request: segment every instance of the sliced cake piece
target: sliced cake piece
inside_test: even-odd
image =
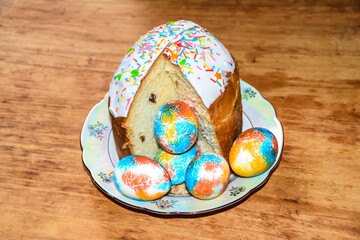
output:
[[[154,134],[154,120],[157,113],[163,105],[172,100],[182,100],[192,107],[196,114],[199,124],[198,144],[201,152],[222,154],[227,160],[231,145],[241,131],[242,121],[242,113],[240,83],[236,64],[228,50],[213,36],[204,29],[192,22],[181,20],[174,22],[169,22],[153,29],[139,39],[124,57],[111,83],[109,93],[109,111],[112,118],[112,126],[119,156],[121,158],[131,154],[142,155],[153,158],[159,149]]]

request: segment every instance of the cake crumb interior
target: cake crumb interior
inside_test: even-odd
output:
[[[201,100],[189,82],[183,76],[179,69],[163,56],[160,56],[147,74],[142,83],[131,106],[128,117],[129,118],[129,141],[133,143],[130,147],[135,155],[143,155],[154,159],[159,147],[155,139],[153,126],[155,117],[160,108],[165,104],[173,100],[180,100],[185,102],[191,106],[196,113],[199,124],[199,131],[197,144],[199,145],[201,152],[213,152],[221,154],[221,150],[206,107],[202,104]]]

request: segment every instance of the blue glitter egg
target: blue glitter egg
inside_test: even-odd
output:
[[[115,185],[122,194],[126,196],[135,200],[142,200],[146,201],[153,200],[159,198],[163,196],[170,190],[171,184],[170,178],[168,174],[164,168],[157,162],[151,159],[144,156],[130,155],[120,160],[114,170],[114,181]]]
[[[184,102],[175,100],[163,105],[156,116],[154,124],[154,131],[155,137],[158,143],[162,149],[169,153],[176,154],[180,154],[185,152],[189,150],[195,143],[197,139],[198,131],[198,122],[195,114],[191,107]]]
[[[212,199],[217,197],[224,192],[229,182],[230,176],[230,168],[227,162],[224,158],[217,154],[213,153],[204,154],[192,160],[187,170],[185,181],[186,186],[189,192],[194,196],[200,199],[207,200]]]
[[[190,150],[184,153],[180,154],[172,154],[165,151],[161,149],[158,151],[154,159],[155,160],[161,164],[167,171],[170,176],[172,185],[175,185],[183,183],[185,181],[185,177],[187,168],[190,163],[199,153],[200,152],[196,144]]]
[[[268,130],[264,128],[256,127],[247,130],[240,134],[239,136],[233,144],[230,151],[229,158],[230,165],[233,171],[238,175],[244,177],[250,177],[255,176],[264,172],[270,168],[274,163],[276,159],[278,152],[278,143],[276,138],[273,133]]]

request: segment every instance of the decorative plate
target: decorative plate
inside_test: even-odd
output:
[[[247,83],[241,80],[243,112],[243,131],[253,127],[262,127],[268,129],[276,136],[279,146],[278,154],[275,162],[269,170],[257,176],[249,178],[244,178],[232,175],[228,186],[224,193],[215,199],[209,200],[200,200],[190,196],[181,196],[167,195],[154,201],[139,201],[128,198],[120,193],[115,186],[113,179],[113,170],[119,160],[116,150],[108,109],[108,98],[106,94],[104,99],[93,107],[86,119],[81,134],[81,143],[83,151],[83,162],[89,172],[94,183],[107,195],[112,199],[119,203],[136,209],[158,214],[175,215],[190,215],[210,212],[221,209],[242,201],[257,189],[264,185],[266,181],[279,163],[283,147],[283,130],[280,121],[277,119],[275,111],[271,104],[263,98],[259,92],[253,87]]]

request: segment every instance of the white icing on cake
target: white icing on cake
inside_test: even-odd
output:
[[[110,103],[109,110],[114,117],[126,117],[131,104],[143,78],[144,78],[154,62],[162,52],[168,56],[171,62],[179,66],[186,79],[190,82],[201,98],[205,106],[208,107],[223,93],[228,82],[227,74],[233,72],[235,68],[235,64],[228,50],[213,36],[195,23],[188,21],[181,20],[174,22],[169,22],[153,29],[139,39],[127,53],[122,60],[119,67],[115,73],[109,89]]]
[[[226,76],[228,72],[234,72],[235,64],[230,54],[227,50],[217,39],[200,27],[198,27],[187,30],[165,48],[164,53],[168,56],[172,63],[177,64],[180,68],[185,77],[193,86],[201,98],[204,104],[207,108],[225,91],[225,87],[228,83],[229,78]]]

